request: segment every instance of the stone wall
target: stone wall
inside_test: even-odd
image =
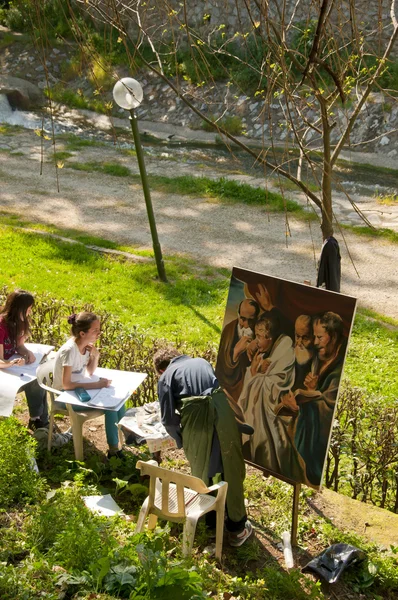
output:
[[[186,0],[185,4],[179,0],[149,0],[145,2],[138,0],[124,0],[118,3],[120,11],[130,32],[136,35],[138,18],[144,31],[154,39],[170,37],[172,31],[177,38],[185,37],[185,21],[195,31],[204,36],[214,35],[219,31],[224,33],[229,37],[238,31],[244,33],[252,31],[254,27],[266,28],[269,17],[279,23],[283,17],[284,22],[290,24],[307,22],[318,17],[320,0],[286,0],[286,7],[284,15],[280,13],[282,4],[281,0],[201,0]],[[335,31],[329,31],[332,36],[343,27],[346,34],[351,35],[354,28],[359,34],[377,31],[376,35],[371,35],[376,44],[387,39],[392,30],[390,13],[392,0],[354,0],[355,10],[353,16],[350,11],[352,0],[335,0],[330,15],[330,22],[339,25]],[[101,5],[111,11],[109,0],[97,0]],[[395,9],[398,19],[398,4]],[[289,30],[294,34],[294,26]],[[394,54],[398,56],[398,49]]]
[[[276,144],[284,144],[292,141],[292,132],[286,127],[285,108],[282,98],[273,98],[270,105],[265,105],[264,100],[243,95],[236,87],[226,87],[222,81],[200,88],[200,95],[197,88],[187,82],[180,82],[181,94],[187,94],[195,106],[211,119],[224,119],[228,117],[238,117],[248,137],[261,141],[269,142],[271,135]],[[62,82],[61,72],[63,63],[73,56],[75,48],[67,46],[50,48],[45,61],[47,76],[40,56],[34,46],[21,41],[4,49],[0,61],[0,69],[3,75],[0,79],[0,90],[10,93],[11,87],[6,85],[7,76],[14,75],[35,84],[42,90],[47,84],[68,86],[75,91],[81,90],[87,97],[92,97],[94,90],[88,78],[84,76],[75,79],[67,84]],[[398,131],[398,103],[379,94],[372,94],[365,105],[350,137],[350,143],[356,150],[381,152],[393,157],[398,155]],[[203,126],[201,119],[184,104],[167,85],[152,73],[142,71],[134,76],[141,81],[144,91],[144,100],[138,111],[139,118],[155,122],[159,121],[188,127],[199,128]],[[337,126],[331,131],[334,142],[343,128],[351,109],[344,109],[340,106],[334,109]],[[313,122],[315,115],[314,109],[304,107],[303,112],[308,121]],[[321,144],[314,133],[306,139],[315,147]],[[117,75],[121,77],[132,74],[125,68],[120,68]],[[105,101],[112,101],[111,90],[101,98]],[[120,109],[120,116],[125,114],[124,109]],[[119,114],[115,106],[114,115]],[[367,143],[358,147],[354,144]],[[13,89],[20,89],[14,85]],[[2,37],[0,30],[0,43]]]
[[[270,144],[271,137],[276,145],[289,145],[294,142],[292,131],[288,129],[285,115],[286,109],[282,100],[276,100],[270,105],[265,106],[264,101],[255,99],[239,94],[238,90],[230,89],[230,96],[225,94],[225,87],[219,83],[206,90],[202,89],[203,94],[200,101],[192,100],[196,106],[212,119],[220,117],[225,118],[234,116],[239,118],[244,128],[245,135],[249,138],[264,142],[266,146]],[[371,94],[363,108],[350,136],[349,144],[355,151],[384,153],[392,158],[398,155],[398,103],[391,105],[382,94]],[[141,81],[144,91],[144,99],[142,105],[136,112],[140,120],[156,121],[196,128],[200,128],[204,125],[200,118],[185,105],[164,82],[160,82],[152,73],[142,73]],[[335,113],[336,126],[331,133],[333,144],[338,140],[350,114],[350,109],[336,108]],[[321,149],[322,141],[315,132],[311,130],[306,139],[311,147]],[[303,114],[311,123],[316,115],[313,109],[303,109]],[[195,89],[188,84],[182,84],[183,91],[188,95],[195,93]],[[121,116],[125,113],[124,109],[120,109]],[[300,127],[301,123],[296,122],[296,126]]]

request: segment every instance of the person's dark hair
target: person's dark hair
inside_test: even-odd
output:
[[[167,369],[172,359],[178,356],[181,356],[181,353],[177,351],[174,347],[168,345],[168,347],[160,349],[155,353],[153,357],[153,361],[155,369],[158,374]]]
[[[342,318],[336,313],[329,311],[325,312],[325,313],[315,316],[313,320],[314,325],[319,322],[325,329],[329,336],[334,338],[336,341],[336,343],[340,343],[343,336],[344,327]]]
[[[89,330],[93,322],[100,319],[96,314],[89,312],[84,311],[77,314],[74,313],[68,317],[68,322],[71,326],[71,332],[74,337],[78,339],[80,332],[87,333]]]
[[[258,318],[256,322],[256,328],[263,323],[268,331],[269,331],[271,336],[274,342],[278,338],[281,333],[281,327],[280,320],[277,314],[271,311],[266,311],[261,314]]]
[[[27,315],[27,310],[34,305],[34,298],[32,294],[24,290],[18,289],[7,296],[5,304],[0,310],[0,315],[4,320],[6,324],[13,342],[16,343],[18,338],[22,335],[27,336],[30,332],[30,321]]]
[[[260,306],[259,305],[256,301],[251,299],[245,298],[245,299],[241,301],[238,307],[238,315],[240,315],[240,309],[243,302],[247,301],[250,305],[254,307],[255,311],[255,316],[252,318],[257,318],[259,314],[260,310]]]

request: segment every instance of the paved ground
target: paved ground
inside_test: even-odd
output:
[[[233,265],[300,282],[307,278],[313,282],[316,278],[316,262],[322,243],[319,226],[289,217],[290,236],[287,232],[284,214],[267,214],[264,208],[240,205],[228,205],[200,198],[153,192],[153,201],[163,253],[185,253],[210,264],[229,268]],[[151,248],[151,240],[141,187],[130,180],[101,174],[76,171],[65,167],[59,171],[60,191],[57,191],[54,165],[48,162],[52,152],[51,142],[46,142],[43,174],[40,175],[40,138],[32,132],[27,131],[14,136],[2,136],[1,145],[5,151],[0,152],[0,209],[21,215],[30,220],[78,229],[126,244],[135,244],[142,248]],[[380,239],[372,239],[346,233],[345,238],[355,269],[340,234],[335,233],[341,244],[342,262],[342,292],[357,297],[361,305],[398,319],[396,295],[398,276],[397,246]],[[131,157],[122,157],[116,148],[84,148],[73,158],[82,162],[120,160],[137,172],[137,168]],[[192,173],[192,165],[150,158],[147,162],[148,173],[169,175]]]

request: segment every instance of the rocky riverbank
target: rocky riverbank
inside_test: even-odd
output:
[[[48,50],[44,58],[26,36],[11,33],[0,27],[0,38],[2,42],[0,86],[0,93],[6,94],[12,107],[25,108],[33,94],[37,103],[37,97],[44,88],[63,87],[88,98],[96,99],[95,87],[85,72],[72,78],[66,76],[77,49],[73,43],[53,44]],[[266,142],[270,139],[270,130],[275,144],[288,144],[293,141],[291,132],[286,125],[285,106],[282,99],[277,99],[266,108],[271,118],[264,119],[264,101],[244,95],[237,89],[222,82],[215,82],[211,85],[202,87],[199,98],[196,87],[186,82],[180,82],[180,88],[201,111],[213,121],[233,119],[235,130],[242,129],[246,138]],[[372,93],[364,106],[350,137],[350,144],[353,149],[368,152],[380,153],[392,159],[398,155],[398,104],[379,93]],[[201,130],[203,122],[167,85],[151,72],[142,71],[134,76],[139,77],[144,89],[144,101],[137,111],[138,119],[155,122]],[[336,106],[335,117],[337,125],[330,133],[334,142],[350,116],[350,109]],[[125,67],[114,68],[113,75],[116,79],[130,74]],[[320,144],[311,130],[307,136],[307,141],[315,148]],[[101,102],[106,103],[112,100],[111,90],[100,93]],[[303,112],[305,118],[311,122],[316,116],[310,107]],[[113,116],[120,116],[125,113],[124,109],[113,108]],[[38,93],[32,94],[35,85]],[[47,103],[42,95],[43,104]]]

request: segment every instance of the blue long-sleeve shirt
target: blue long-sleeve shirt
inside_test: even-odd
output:
[[[158,394],[160,405],[162,423],[167,431],[176,441],[178,447],[182,448],[182,441],[179,412],[181,408],[181,399],[192,396],[204,396],[209,395],[220,386],[212,367],[205,359],[199,358],[193,358],[186,355],[182,355],[173,359],[158,381]]]

